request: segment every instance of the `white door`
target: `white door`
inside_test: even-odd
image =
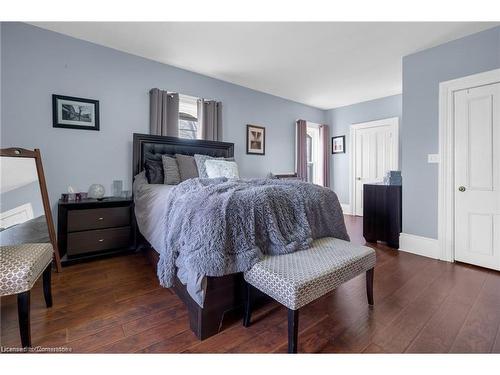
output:
[[[500,270],[500,83],[459,91],[454,94],[455,105],[454,110],[455,134],[455,260],[461,261],[481,266]]]
[[[354,205],[353,210],[355,215],[363,216],[363,184],[382,182],[387,170],[398,170],[398,118],[391,119],[374,121],[373,122],[353,125],[354,153],[353,169],[354,185],[353,199]]]

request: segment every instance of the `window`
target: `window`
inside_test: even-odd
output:
[[[190,96],[184,95],[179,95],[179,137],[182,138],[195,139],[199,138],[198,133],[198,98]]]
[[[306,134],[307,160],[307,180],[308,182],[312,182],[314,178],[314,171],[313,152],[312,154],[313,148],[313,139],[311,135],[310,134]]]
[[[322,185],[322,154],[320,144],[320,129],[318,124],[307,122],[307,134],[306,138],[307,156],[307,181],[315,184]]]

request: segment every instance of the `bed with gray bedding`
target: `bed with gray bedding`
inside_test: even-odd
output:
[[[50,240],[45,215],[40,216],[22,223],[6,228],[0,228],[0,245],[3,246],[16,245],[26,243],[48,243]]]
[[[168,213],[166,202],[170,193],[174,186],[170,185],[156,184],[149,184],[143,172],[135,178],[133,188],[134,192],[135,214],[137,224],[140,232],[149,243],[159,254],[164,242],[165,232],[165,227],[157,224],[164,222]],[[204,275],[180,266],[182,267],[178,267],[177,275],[180,281],[185,285],[190,296],[200,307],[203,307],[206,285],[206,280]]]
[[[202,340],[220,331],[223,319],[227,312],[241,306],[243,281],[241,272],[249,268],[265,254],[283,254],[307,248],[313,239],[330,236],[348,240],[340,204],[334,192],[329,189],[299,181],[267,179],[238,180],[194,178],[173,186],[158,184],[148,184],[144,174],[145,161],[149,157],[158,159],[163,155],[185,154],[190,155],[200,154],[228,158],[233,157],[234,145],[226,142],[181,139],[169,137],[134,134],[133,165],[135,213],[138,228],[145,240],[147,250],[154,262],[161,284],[172,288],[188,307],[191,330]]]
[[[212,179],[194,178],[173,186],[148,184],[144,176],[138,175],[134,184],[136,218],[141,232],[160,256],[157,272],[161,285],[172,288],[177,269],[177,276],[185,284],[191,297],[202,307],[205,290],[204,276],[222,276],[248,270],[266,254],[277,255],[307,249],[313,240],[327,236],[348,240],[342,213],[336,194],[329,189],[301,181],[268,179],[230,180],[224,178]]]

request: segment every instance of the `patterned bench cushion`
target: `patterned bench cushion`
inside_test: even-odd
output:
[[[375,266],[376,258],[375,251],[369,247],[356,245],[346,241],[329,237],[314,241],[310,249],[279,256],[269,256],[253,266],[251,270],[245,272],[244,277],[246,281],[288,308],[295,310],[315,300],[336,288],[343,283],[367,271]]]
[[[53,256],[53,249],[51,243],[32,243],[12,246],[0,246],[0,294],[1,296],[21,293],[30,290],[43,271],[51,263]]]

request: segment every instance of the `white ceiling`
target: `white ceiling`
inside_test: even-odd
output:
[[[415,52],[495,26],[500,23],[462,22],[413,23],[367,22],[329,22],[323,23],[301,22],[244,23],[196,22],[125,22],[78,22],[72,23],[42,22],[34,25],[161,62],[323,109],[327,109],[400,93],[402,89],[402,57]]]

